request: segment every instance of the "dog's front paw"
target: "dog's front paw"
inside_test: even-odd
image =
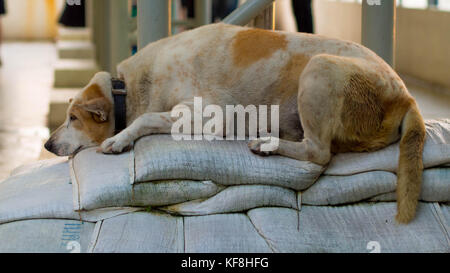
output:
[[[106,154],[112,154],[121,153],[127,150],[130,146],[132,141],[131,141],[125,137],[120,134],[119,134],[115,136],[107,139],[102,143],[100,147],[100,151]]]
[[[263,156],[267,156],[275,154],[276,148],[277,147],[272,147],[272,142],[273,142],[271,137],[261,137],[263,138],[256,139],[249,142],[248,145],[249,149],[254,153]]]

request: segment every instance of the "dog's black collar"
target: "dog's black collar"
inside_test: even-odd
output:
[[[114,100],[114,104],[115,126],[115,134],[119,133],[126,128],[126,96],[127,94],[125,82],[116,78],[111,78],[112,88],[112,93]]]

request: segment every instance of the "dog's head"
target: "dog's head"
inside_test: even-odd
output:
[[[114,119],[113,100],[111,92],[111,77],[109,73],[103,72],[99,72],[93,78],[87,86],[74,98],[70,100],[70,104],[67,111],[67,116],[65,122],[54,132],[46,143],[45,148],[49,151],[59,156],[70,156],[85,148],[99,145],[107,138],[113,136],[114,132]]]

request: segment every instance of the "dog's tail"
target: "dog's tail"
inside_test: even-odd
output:
[[[423,166],[422,156],[426,133],[423,119],[415,102],[412,103],[404,118],[402,124],[402,128],[400,144],[400,152],[398,170],[397,174],[398,178],[397,183],[397,213],[396,220],[400,223],[404,223],[405,224],[411,221],[415,216],[421,189]]]

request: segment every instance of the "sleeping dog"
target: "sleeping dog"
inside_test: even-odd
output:
[[[114,80],[108,72],[97,73],[90,82],[70,103],[64,124],[55,131],[45,146],[49,151],[61,156],[72,155],[84,148],[100,145],[100,150],[105,153],[121,153],[137,139],[145,135],[171,133],[172,126],[177,119],[170,114],[173,109],[188,109],[192,111],[194,97],[202,97],[204,105],[215,104],[223,108],[227,105],[279,105],[279,145],[275,150],[268,152],[261,149],[267,138],[259,138],[249,142],[249,147],[253,152],[266,155],[275,154],[325,165],[329,162],[333,153],[374,151],[400,140],[400,151],[397,188],[397,222],[407,223],[414,218],[420,191],[423,167],[422,156],[425,134],[425,126],[416,103],[395,71],[372,51],[356,43],[307,34],[278,32],[219,24],[212,24],[176,35],[150,44],[133,56],[119,64],[117,68],[118,80]],[[122,94],[126,86],[126,97]],[[227,134],[225,128],[220,133]]]

